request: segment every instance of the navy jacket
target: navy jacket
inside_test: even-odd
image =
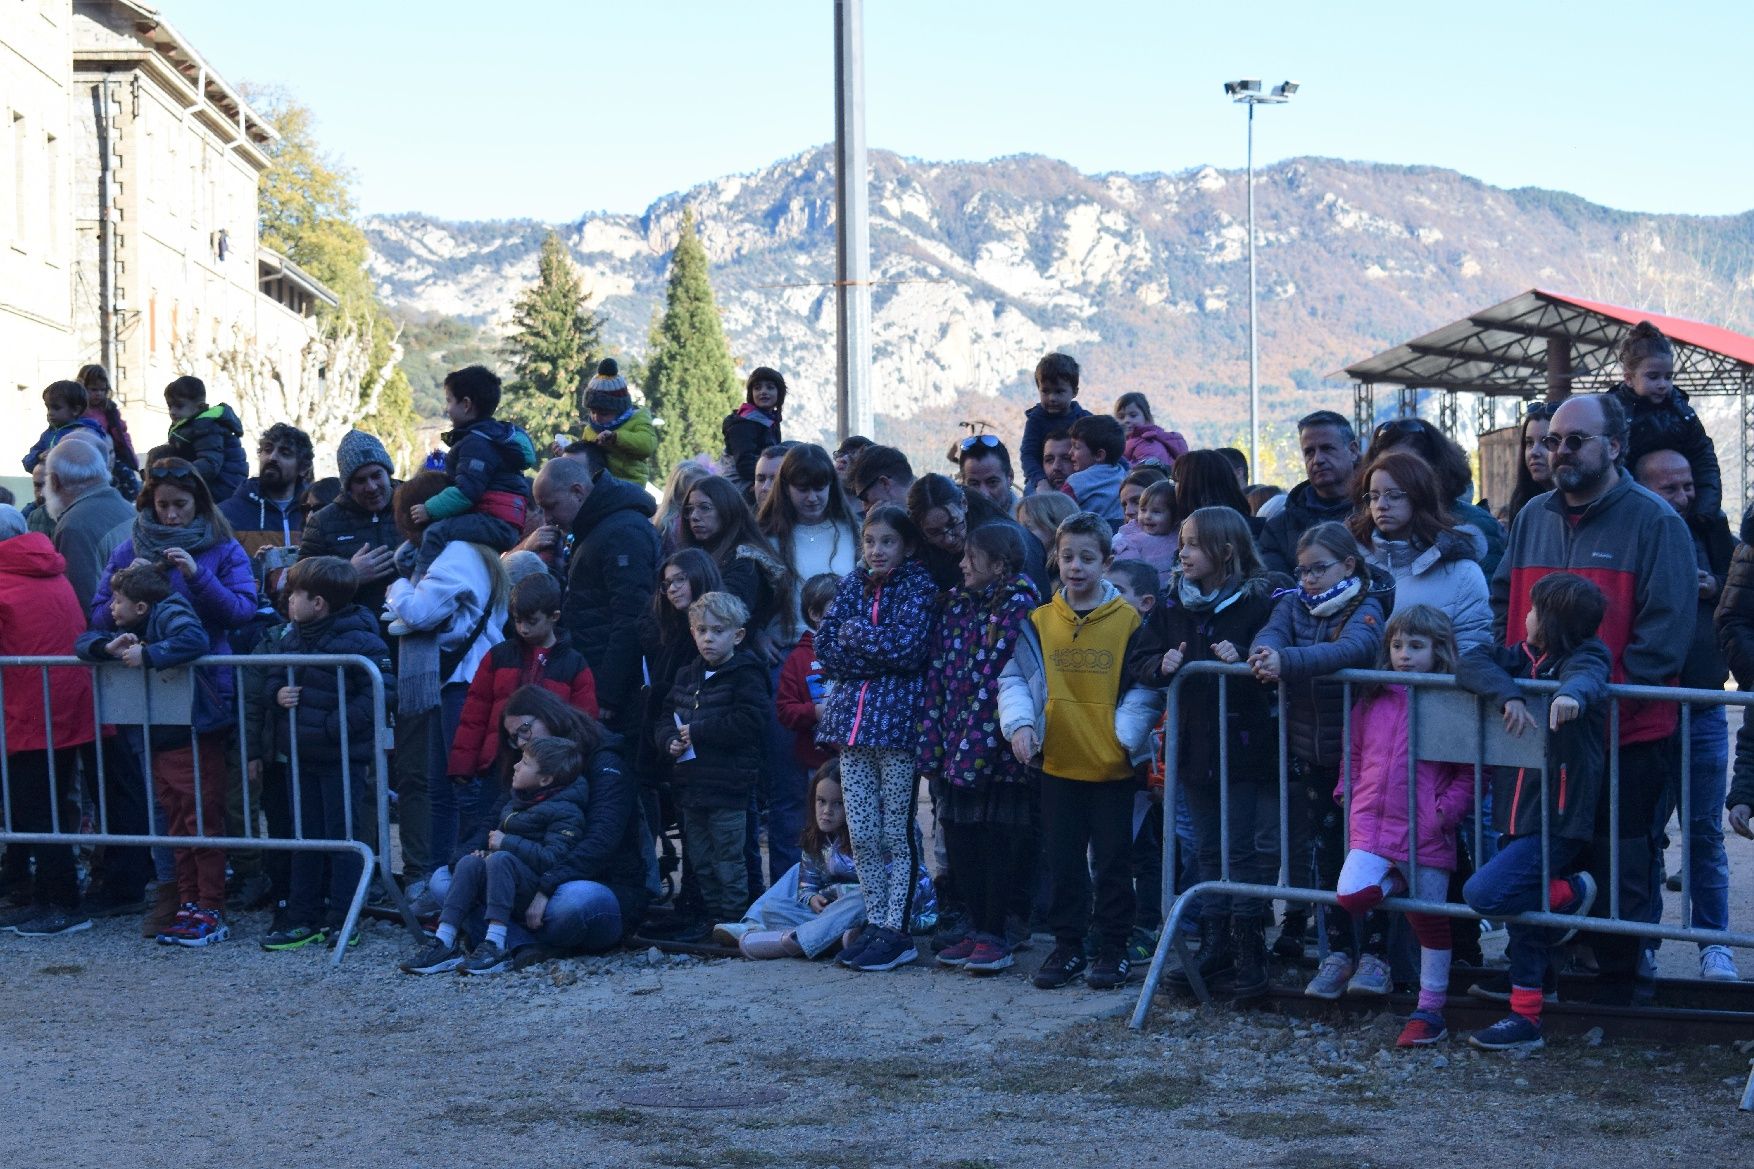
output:
[[[644,855],[651,845],[638,804],[638,781],[622,769],[622,739],[607,733],[602,744],[586,764],[586,780],[573,784],[556,798],[577,802],[584,810],[583,830],[572,848],[554,865],[539,875],[538,890],[550,896],[567,881],[590,880],[606,886],[614,895],[620,910],[622,937],[633,933],[638,927],[651,894],[646,887]]]
[[[1608,392],[1622,405],[1629,423],[1628,442],[1624,462],[1627,468],[1634,468],[1643,455],[1655,450],[1671,449],[1687,458],[1694,477],[1696,491],[1695,514],[1708,517],[1721,513],[1723,501],[1722,476],[1714,445],[1697,414],[1688,403],[1688,396],[1678,388],[1660,405],[1639,396],[1623,381]]]
[[[633,727],[640,682],[639,622],[650,603],[655,587],[659,557],[659,536],[651,521],[657,504],[643,488],[616,479],[604,472],[595,478],[592,490],[572,523],[575,540],[560,621],[593,671],[600,708],[605,712],[605,719],[618,729]]]
[[[271,750],[290,759],[290,746],[295,732],[301,764],[338,768],[342,759],[342,726],[347,728],[347,757],[354,783],[369,783],[374,740],[372,689],[362,670],[343,668],[347,699],[343,709],[335,666],[311,666],[291,669],[266,667],[257,674],[258,689],[275,726]],[[381,637],[376,616],[355,603],[320,621],[290,625],[272,652],[292,654],[358,654],[375,663],[384,676],[387,712],[395,710],[395,681],[388,648]],[[279,688],[289,685],[302,687],[297,710],[285,711],[275,700]]]
[[[143,661],[146,668],[167,669],[182,666],[210,652],[209,635],[187,598],[174,593],[153,605],[141,626],[125,631],[134,633],[144,646]],[[193,729],[201,733],[213,732],[235,723],[236,715],[230,700],[229,671],[194,669],[194,699],[191,715]],[[93,629],[81,635],[75,645],[75,655],[90,661],[109,662],[117,660],[108,653],[105,645],[120,634],[114,629]],[[190,746],[187,732],[179,726],[153,726],[150,739],[153,749],[172,749]],[[227,683],[223,691],[216,682],[221,675]]]
[[[532,441],[522,428],[495,418],[487,418],[463,424],[441,436],[449,447],[445,459],[445,470],[451,485],[431,499],[426,507],[434,519],[444,519],[472,510],[487,492],[505,493],[529,500],[530,482],[523,472],[535,466],[536,458]]]
[[[747,650],[738,650],[724,665],[710,670],[698,656],[679,669],[668,701],[653,730],[655,742],[665,751],[679,735],[678,723],[688,726],[695,759],[674,761],[673,774],[678,800],[684,808],[745,808],[759,782],[765,762],[765,728],[772,717],[773,703],[768,668]]]
[[[815,741],[834,750],[851,746],[916,752],[918,745],[917,708],[924,690],[923,673],[931,652],[938,609],[936,585],[922,562],[911,557],[886,580],[875,580],[860,566],[843,578],[813,641],[819,659],[832,686]]]
[[[1025,411],[1025,426],[1019,452],[1019,457],[1025,478],[1025,494],[1032,492],[1038,482],[1045,478],[1042,459],[1047,435],[1052,431],[1063,428],[1069,429],[1077,419],[1088,416],[1090,412],[1074,400],[1065,414],[1048,415],[1038,404]]]
[[[244,427],[230,406],[222,403],[172,425],[164,445],[148,453],[148,462],[164,457],[181,458],[193,464],[208,486],[211,496],[216,502],[231,499],[248,475],[248,460],[241,442]]]

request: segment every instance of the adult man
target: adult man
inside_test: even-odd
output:
[[[764,448],[755,465],[753,485],[754,510],[759,511],[778,479],[780,466],[787,452],[799,443],[783,442]]]
[[[1289,574],[1295,564],[1297,543],[1302,534],[1319,523],[1329,521],[1343,522],[1351,513],[1360,453],[1358,443],[1350,423],[1337,412],[1323,410],[1307,415],[1298,421],[1299,440],[1307,479],[1292,488],[1282,509],[1267,522],[1260,540],[1261,557],[1267,570]]]
[[[1045,436],[1043,451],[1043,464],[1044,478],[1035,485],[1035,492],[1060,491],[1075,468],[1071,454],[1072,440],[1069,429],[1062,428],[1051,431]]]
[[[1010,453],[1001,439],[991,434],[978,434],[961,439],[954,455],[961,469],[961,483],[967,493],[984,497],[1007,516],[1013,516],[1016,502],[1012,487],[1014,477]]]
[[[548,523],[571,532],[573,543],[561,621],[593,670],[602,720],[614,730],[632,731],[637,720],[641,654],[637,636],[638,623],[650,603],[656,583],[660,539],[651,521],[657,504],[644,489],[609,476],[600,455],[587,451],[583,456],[554,459],[545,464],[535,481],[532,495]]]
[[[238,540],[253,558],[264,547],[297,548],[308,511],[302,496],[312,480],[313,447],[310,438],[298,428],[278,422],[265,431],[258,446],[259,476],[245,480],[231,499],[219,502],[219,509],[231,525]]]
[[[379,438],[354,429],[344,436],[337,449],[337,462],[342,492],[334,501],[311,515],[303,530],[299,550],[302,558],[326,555],[348,560],[359,574],[361,584],[354,600],[375,614],[382,614],[386,589],[395,574],[394,553],[402,538],[395,525],[393,499],[396,486],[392,461]]]
[[[50,450],[44,461],[46,468],[44,506],[55,523],[52,538],[56,549],[66,561],[66,576],[84,612],[89,615],[92,599],[111,552],[128,535],[137,511],[111,484],[111,471],[105,454],[95,442],[63,441]]]
[[[847,489],[866,511],[883,502],[906,508],[908,491],[915,477],[906,455],[897,448],[873,444],[860,449],[854,458],[847,477]]]
[[[1692,539],[1698,583],[1698,602],[1693,637],[1680,673],[1680,685],[1692,689],[1722,690],[1729,674],[1713,625],[1713,614],[1735,550],[1727,519],[1720,511],[1701,515],[1690,461],[1678,451],[1660,448],[1639,458],[1633,472],[1639,484],[1665,500],[1686,522]],[[1689,752],[1689,816],[1682,828],[1690,834],[1690,874],[1691,924],[1704,929],[1728,929],[1728,861],[1723,842],[1722,809],[1727,790],[1728,733],[1726,708],[1716,705],[1693,707],[1685,749]],[[1701,978],[1734,982],[1740,975],[1728,946],[1700,946]],[[1666,831],[1669,814],[1680,807],[1678,777],[1666,793],[1659,814],[1659,831]]]
[[[1544,444],[1550,453],[1556,490],[1536,499],[1517,515],[1506,552],[1491,581],[1496,632],[1508,645],[1523,641],[1532,587],[1540,578],[1557,571],[1572,572],[1595,583],[1607,598],[1607,615],[1598,631],[1612,658],[1611,681],[1648,685],[1673,684],[1685,660],[1696,617],[1699,583],[1687,527],[1673,509],[1620,470],[1628,426],[1623,409],[1607,394],[1568,398],[1553,414]],[[1625,920],[1653,920],[1656,915],[1656,816],[1664,786],[1678,766],[1677,708],[1671,704],[1623,701],[1619,721],[1619,912]],[[1592,940],[1601,970],[1600,989],[1609,1001],[1630,1001],[1641,940],[1598,934]],[[1605,891],[1609,866],[1609,798],[1601,801],[1592,867]]]

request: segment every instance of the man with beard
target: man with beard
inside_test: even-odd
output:
[[[313,447],[310,438],[302,431],[286,423],[276,423],[263,434],[258,447],[259,476],[245,480],[231,499],[219,502],[219,509],[231,525],[238,540],[253,559],[263,547],[297,548],[308,511],[302,497],[312,478]]]
[[[1298,421],[1299,441],[1307,479],[1291,489],[1282,508],[1266,522],[1259,543],[1260,556],[1268,571],[1290,574],[1295,566],[1297,544],[1304,532],[1325,521],[1344,522],[1354,510],[1354,489],[1360,458],[1359,444],[1350,422],[1337,412],[1324,410],[1306,416]]]
[[[1613,683],[1673,685],[1690,648],[1700,593],[1692,542],[1686,524],[1669,504],[1637,483],[1620,465],[1626,448],[1627,420],[1622,406],[1607,394],[1570,397],[1556,409],[1543,443],[1550,454],[1556,490],[1535,499],[1519,513],[1491,585],[1496,634],[1507,646],[1524,642],[1534,583],[1553,572],[1572,572],[1598,585],[1608,601],[1598,635],[1610,651]],[[1627,921],[1658,919],[1656,821],[1663,790],[1679,766],[1678,710],[1673,704],[1622,701],[1619,722],[1619,913]],[[1599,992],[1607,1003],[1631,1001],[1642,939],[1597,934],[1590,938],[1600,966]],[[1610,799],[1601,800],[1591,866],[1608,904]]]
[[[45,456],[44,507],[55,525],[51,540],[66,562],[65,572],[83,611],[89,614],[93,596],[113,549],[127,537],[136,512],[133,504],[112,487],[109,455],[96,435],[88,441],[71,434]]]
[[[386,589],[395,574],[394,553],[402,538],[395,525],[393,497],[397,483],[393,478],[394,467],[385,446],[375,436],[355,430],[344,436],[336,450],[341,494],[308,518],[299,547],[301,559],[325,555],[347,560],[359,574],[360,586],[354,600],[377,616],[382,614]]]

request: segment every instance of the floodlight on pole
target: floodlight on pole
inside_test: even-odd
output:
[[[1224,92],[1233,102],[1248,105],[1247,152],[1247,191],[1249,306],[1248,328],[1249,344],[1249,415],[1250,427],[1249,458],[1251,476],[1260,475],[1259,449],[1256,262],[1253,175],[1253,128],[1256,105],[1286,104],[1300,88],[1299,82],[1287,80],[1263,94],[1260,79],[1244,79],[1224,83]]]

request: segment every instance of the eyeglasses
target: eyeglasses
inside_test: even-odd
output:
[[[688,586],[690,582],[686,576],[679,575],[666,577],[662,582],[663,588],[666,592],[674,590],[678,588]]]
[[[1567,452],[1574,453],[1580,450],[1585,443],[1605,436],[1597,434],[1571,433],[1562,435],[1551,432],[1539,440],[1540,445],[1550,453],[1556,453],[1563,447]]]
[[[1294,576],[1300,580],[1307,580],[1321,577],[1338,565],[1339,562],[1330,561],[1306,566],[1302,565],[1294,566],[1292,570]]]
[[[149,469],[148,478],[152,481],[190,481],[196,478],[196,473],[190,466],[179,467],[156,465]]]
[[[978,446],[992,449],[1002,445],[1002,440],[996,435],[988,433],[970,435],[959,441],[959,447],[962,452],[971,451]]]
[[[964,533],[966,525],[965,517],[953,516],[941,528],[931,529],[922,528],[921,535],[930,541],[936,542],[942,539],[955,537]]]
[[[1381,491],[1369,491],[1363,494],[1362,499],[1367,506],[1375,504],[1380,501],[1392,504],[1398,504],[1408,498],[1408,492],[1398,489],[1389,489]]]
[[[510,739],[515,744],[521,744],[533,737],[534,717],[525,719],[521,724],[514,727],[510,733]]]
[[[1396,418],[1383,423],[1377,426],[1373,433],[1373,439],[1380,438],[1390,433],[1417,434],[1425,432],[1429,427],[1425,421],[1417,418]]]

